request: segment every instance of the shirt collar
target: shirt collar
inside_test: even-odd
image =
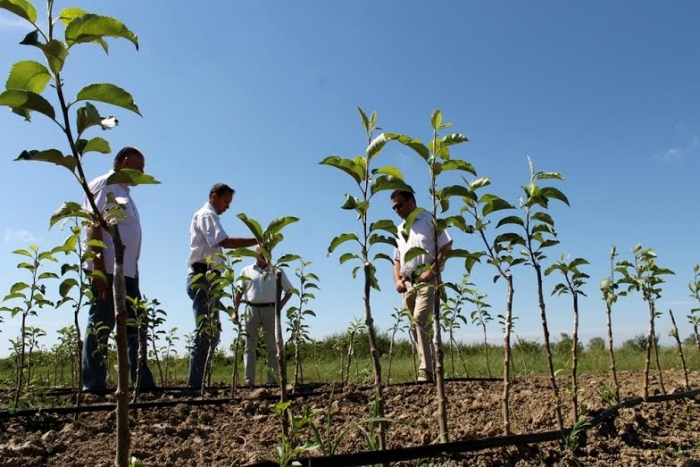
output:
[[[208,210],[209,211],[213,214],[217,216],[218,216],[218,214],[212,205],[208,200],[204,205],[203,208]]]

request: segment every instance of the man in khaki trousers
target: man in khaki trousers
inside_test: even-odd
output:
[[[418,381],[434,382],[434,363],[431,350],[431,339],[428,324],[428,320],[433,310],[435,302],[438,270],[443,267],[443,255],[451,249],[452,240],[447,232],[443,232],[436,238],[432,215],[425,211],[418,213],[410,227],[407,239],[402,233],[405,228],[405,220],[417,207],[413,191],[395,190],[391,195],[392,208],[404,221],[398,226],[397,245],[393,257],[394,263],[393,274],[396,291],[403,294],[404,306],[412,313],[413,321],[411,329],[420,359]],[[405,261],[405,254],[414,247],[422,248],[426,252]],[[435,257],[437,251],[437,261]]]

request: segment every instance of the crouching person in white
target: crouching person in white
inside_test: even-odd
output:
[[[267,350],[267,382],[272,385],[276,383],[275,375],[278,373],[277,350],[275,335],[275,319],[276,277],[273,269],[263,255],[259,254],[256,263],[243,268],[238,278],[240,285],[239,291],[235,298],[235,310],[232,317],[236,322],[238,318],[238,310],[241,303],[246,304],[247,308],[246,319],[244,329],[246,340],[244,356],[245,376],[245,385],[251,385],[255,384],[256,362],[257,357],[256,352],[260,326],[262,328]],[[280,310],[284,307],[291,296],[291,283],[282,269],[281,276],[281,283],[284,294],[280,303]],[[259,245],[255,252],[260,253]]]

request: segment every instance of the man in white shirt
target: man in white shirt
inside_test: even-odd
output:
[[[115,259],[115,249],[111,236],[99,226],[88,226],[83,246],[84,250],[92,250],[94,255],[93,261],[83,263],[84,269],[101,273],[91,275],[91,286],[95,299],[89,311],[87,332],[83,343],[82,358],[82,382],[85,390],[98,390],[106,388],[107,370],[106,366],[108,338],[115,325],[115,309],[112,289]],[[103,213],[114,207],[114,200],[120,200],[123,214],[118,220],[118,230],[124,249],[123,264],[127,297],[141,299],[138,280],[138,263],[140,255],[142,234],[138,210],[131,196],[129,187],[125,184],[107,184],[109,177],[122,169],[129,169],[144,172],[145,158],[137,148],[125,147],[115,157],[112,170],[90,182],[89,187],[98,210]],[[127,326],[128,355],[131,379],[135,383],[138,358],[138,329],[133,326]],[[156,387],[151,372],[144,360],[141,369],[141,389]],[[128,299],[126,304],[130,319],[135,317],[135,311]],[[107,247],[101,248],[89,243],[93,239],[104,243]],[[85,210],[93,210],[86,198],[84,205]]]
[[[434,381],[434,362],[431,350],[431,339],[427,323],[435,304],[438,271],[443,268],[443,255],[451,249],[452,240],[447,232],[443,232],[438,236],[436,244],[433,216],[427,212],[420,212],[413,221],[407,239],[402,236],[406,219],[417,207],[413,191],[396,190],[391,194],[392,208],[404,221],[398,227],[397,246],[393,257],[394,263],[393,274],[396,290],[403,295],[404,306],[412,313],[413,319],[411,330],[418,351],[420,362],[417,381]],[[422,248],[427,252],[405,262],[405,254],[413,247]],[[437,250],[437,261],[434,259]]]
[[[245,376],[245,385],[253,385],[255,381],[256,365],[256,352],[259,333],[259,328],[262,327],[267,350],[268,384],[276,384],[275,375],[278,371],[277,356],[278,358],[275,334],[275,306],[277,286],[275,271],[269,265],[265,257],[261,254],[259,246],[255,249],[259,255],[256,263],[243,268],[239,275],[240,289],[235,298],[235,311],[233,317],[237,321],[238,309],[241,303],[245,303],[248,308],[244,331],[246,335],[246,340],[244,356]],[[281,283],[282,289],[285,293],[280,302],[280,310],[284,307],[291,297],[291,284],[283,270],[281,270]]]
[[[190,227],[190,253],[187,263],[189,270],[187,281],[187,293],[193,301],[193,308],[196,326],[190,354],[190,360],[188,384],[189,388],[201,388],[207,356],[209,352],[213,352],[218,344],[221,329],[218,311],[225,309],[219,300],[208,295],[211,285],[207,276],[208,271],[221,272],[223,260],[220,256],[223,247],[232,249],[252,246],[258,243],[255,238],[229,237],[223,229],[219,218],[231,205],[235,191],[227,184],[217,183],[210,189],[208,201],[193,216]]]

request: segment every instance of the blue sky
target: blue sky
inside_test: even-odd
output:
[[[697,262],[696,177],[700,164],[700,4],[696,2],[553,2],[392,1],[323,2],[319,1],[211,2],[192,7],[172,7],[172,3],[127,1],[115,3],[57,2],[57,7],[77,6],[120,19],[139,36],[140,52],[126,41],[111,41],[109,58],[95,45],[74,48],[63,75],[69,96],[92,82],[112,82],[132,92],[144,117],[98,104],[103,115],[116,115],[121,126],[104,135],[115,151],[125,145],[137,145],[147,156],[146,170],[163,184],[133,188],[145,232],[141,268],[143,294],[161,301],[168,314],[166,329],[177,327],[182,335],[194,326],[185,284],[189,221],[215,182],[226,182],[238,191],[232,209],[221,218],[230,236],[247,236],[247,228],[234,215],[241,212],[266,224],[278,216],[298,216],[302,221],[285,229],[286,239],[276,252],[301,254],[321,280],[317,299],[310,305],[319,315],[310,323],[315,338],[342,331],[354,320],[363,316],[362,281],[351,277],[351,266],[337,264],[340,250],[328,258],[326,251],[333,236],[360,228],[353,213],[339,209],[346,193],[357,193],[348,176],[317,163],[330,154],[351,157],[364,153],[365,137],[356,108],[377,111],[381,128],[428,140],[430,115],[436,107],[470,142],[454,148],[451,156],[472,162],[481,176],[492,178],[490,190],[515,204],[528,177],[528,155],[538,170],[562,172],[566,180],[556,185],[569,196],[571,206],[552,206],[561,245],[549,252],[550,261],[564,254],[588,259],[590,280],[581,303],[581,338],[605,335],[605,314],[598,286],[607,273],[609,248],[615,244],[624,259],[636,243],[656,249],[659,264],[674,270],[659,301],[659,333],[665,337],[671,325],[666,310],[673,309],[684,338],[691,330],[684,317],[694,305],[686,290]],[[34,244],[45,250],[59,244],[67,233],[47,227],[49,215],[65,200],[82,200],[78,185],[65,170],[44,164],[12,162],[23,149],[67,148],[58,130],[37,114],[32,125],[0,108],[0,194],[5,200],[0,236],[0,290],[4,296],[13,282],[26,279],[11,251]],[[526,268],[515,269],[515,332],[523,338],[542,339],[533,272]],[[428,170],[421,158],[398,145],[389,144],[375,162],[397,167],[417,190],[419,204],[428,205]],[[28,30],[8,13],[0,11],[0,69],[6,76],[13,62],[40,58],[35,51],[17,44]],[[647,330],[648,311],[637,295],[619,300],[613,315],[618,342]],[[376,325],[385,330],[401,298],[393,289],[389,264],[379,263],[380,292],[371,295]],[[492,267],[479,264],[471,279],[490,300],[494,315],[503,312],[505,293],[502,283],[492,284]],[[551,336],[572,330],[570,297],[548,298]],[[72,322],[70,309],[44,310],[29,322],[51,332],[44,345],[53,344],[56,330]],[[18,336],[19,320],[6,318],[0,326],[0,355],[7,355],[8,339]],[[92,154],[84,162],[90,179],[108,170],[112,157]],[[372,219],[394,218],[386,192],[372,202]],[[453,232],[456,247],[475,251],[483,248],[476,237]],[[458,338],[472,342],[480,333],[473,325],[460,330]],[[448,265],[446,279],[461,280],[460,264]],[[489,337],[500,342],[501,329],[494,322]],[[547,295],[555,281],[546,279]],[[223,337],[227,349],[230,330]]]

